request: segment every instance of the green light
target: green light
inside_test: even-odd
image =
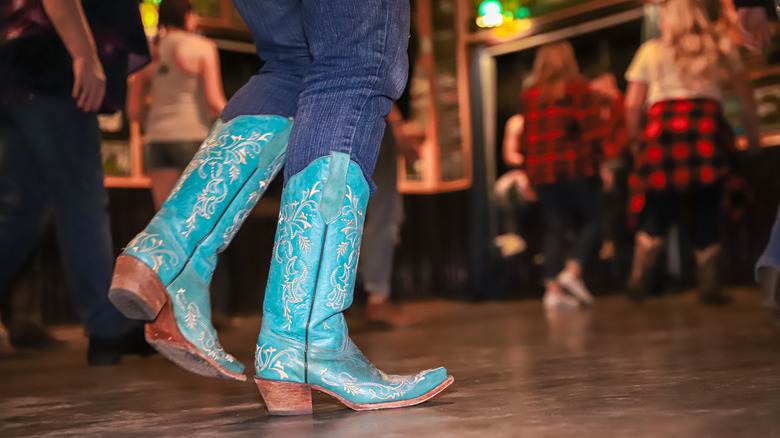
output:
[[[492,14],[502,14],[502,7],[500,2],[496,0],[485,0],[480,3],[479,10],[479,15],[484,16]]]
[[[516,13],[516,17],[519,19],[524,19],[529,17],[530,16],[530,12],[528,8],[526,7],[521,7],[517,9]]]

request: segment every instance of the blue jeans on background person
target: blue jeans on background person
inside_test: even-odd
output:
[[[96,115],[83,113],[69,94],[53,96],[38,96],[12,105],[0,105],[0,249],[0,292],[4,292],[40,239],[47,219],[52,219],[56,228],[58,243],[74,308],[91,336],[106,338],[118,338],[127,334],[132,325],[109,301],[107,295],[112,273],[113,253],[106,207],[108,198],[103,182],[103,171],[100,147],[100,134]]]
[[[756,271],[762,268],[771,268],[780,272],[780,209],[779,207],[770,236],[764,251],[756,264]]]
[[[270,114],[295,118],[288,147],[285,168],[285,182],[317,158],[329,155],[333,151],[346,153],[360,166],[373,194],[376,189],[372,176],[385,126],[384,118],[391,110],[391,101],[398,98],[406,85],[408,66],[407,48],[409,36],[410,13],[408,0],[345,0],[336,2],[324,0],[234,0],[234,4],[251,31],[260,57],[265,63],[258,73],[230,99],[222,114],[224,121],[246,114]]]
[[[579,222],[580,228],[570,259],[578,261],[582,267],[595,255],[600,244],[600,215],[598,198],[600,187],[598,179],[594,178],[581,179],[538,185],[535,189],[543,214],[545,224],[544,251],[544,264],[543,273],[545,281],[552,280],[563,270],[565,262],[565,249],[568,231],[574,228],[574,218]]]
[[[780,209],[779,207],[776,217],[766,248],[757,262],[755,268],[755,277],[757,282],[761,283],[764,294],[762,306],[768,309],[772,314],[775,324],[780,328]]]

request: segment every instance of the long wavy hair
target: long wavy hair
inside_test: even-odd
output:
[[[730,73],[730,68],[727,58],[732,49],[732,45],[729,39],[718,32],[715,25],[709,20],[700,0],[666,0],[662,5],[661,44],[667,63],[676,68],[684,85],[693,89],[714,86],[713,81],[725,79]]]
[[[571,44],[564,40],[547,44],[540,47],[536,54],[530,79],[526,84],[530,86],[537,86],[540,91],[540,98],[544,100],[559,99],[564,95],[567,84],[582,78]]]

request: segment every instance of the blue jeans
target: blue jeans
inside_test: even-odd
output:
[[[780,271],[780,209],[779,207],[776,217],[770,236],[769,241],[762,255],[757,262],[756,267],[756,277],[758,281],[758,270],[764,267],[771,267]]]
[[[544,267],[543,271],[545,281],[553,280],[564,267],[564,255],[567,233],[572,229],[575,222],[579,222],[580,228],[573,250],[571,260],[576,260],[582,266],[590,260],[597,252],[601,241],[600,228],[599,192],[600,188],[599,180],[593,178],[580,179],[540,185],[535,188],[544,217],[545,225],[544,252]]]
[[[113,255],[107,211],[107,193],[103,183],[103,171],[100,150],[100,133],[95,115],[83,113],[68,94],[61,96],[41,96],[9,106],[0,105],[0,293],[5,289],[38,243],[46,219],[52,218],[56,227],[58,242],[74,307],[90,334],[106,338],[123,336],[130,328],[130,323],[110,303],[107,296],[113,268]]]
[[[336,151],[346,153],[360,166],[373,192],[377,189],[371,179],[385,125],[384,118],[391,110],[391,101],[398,98],[406,85],[408,66],[407,48],[410,29],[409,0],[233,0],[234,4],[253,35],[258,55],[265,63],[260,71],[230,99],[222,114],[224,121],[246,114],[269,114],[295,117],[286,159],[285,181],[316,159]]]

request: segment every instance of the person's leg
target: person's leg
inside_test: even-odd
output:
[[[89,335],[90,341],[87,358],[90,365],[107,365],[119,363],[123,354],[147,354],[151,352],[141,336],[140,328],[121,315],[108,299],[107,294],[111,277],[112,251],[106,208],[107,197],[103,182],[102,160],[100,153],[100,133],[95,114],[84,114],[69,95],[57,96],[37,97],[15,107],[14,113],[28,142],[38,178],[42,181],[47,200],[51,203],[60,252],[73,304]]]
[[[223,111],[222,118],[226,122],[242,115],[254,115],[273,114],[288,117],[294,116],[298,106],[298,99],[303,86],[303,81],[311,63],[311,56],[301,14],[301,0],[292,0],[284,2],[275,0],[234,0],[233,4],[249,28],[254,40],[258,56],[264,63],[257,75],[251,77],[249,81],[231,97]]]
[[[396,158],[394,141],[391,131],[387,130],[383,139],[375,171],[372,177],[379,186],[367,208],[367,214],[368,220],[365,226],[361,254],[362,262],[360,268],[369,297],[389,297],[395,245],[397,241],[399,225],[402,217],[402,211],[401,198],[396,186]]]
[[[151,181],[151,191],[155,210],[160,210],[164,202],[175,186],[182,173],[199,149],[201,142],[152,143],[144,146],[144,168]]]
[[[34,152],[18,118],[11,112],[12,108],[0,105],[0,248],[4,248],[0,253],[0,296],[10,285],[11,280],[15,277],[22,265],[29,257],[36,245],[43,230],[43,222],[46,188],[41,170],[37,168]]]
[[[565,189],[562,183],[540,185],[535,188],[539,203],[542,209],[545,230],[543,248],[544,261],[543,272],[545,287],[545,294],[543,300],[543,305],[548,308],[575,308],[580,305],[577,300],[565,294],[557,279],[558,275],[564,267],[564,249],[569,222],[569,211],[567,203]]]
[[[721,214],[721,204],[723,191],[721,185],[716,183],[709,186],[693,189],[687,198],[693,210],[692,221],[692,232],[695,255],[697,266],[697,279],[700,303],[714,305],[722,305],[729,303],[729,298],[722,293],[719,272],[720,268],[719,263],[721,247],[719,241],[719,230]]]
[[[107,211],[107,193],[103,183],[102,161],[100,147],[100,133],[95,114],[84,114],[75,104],[70,96],[37,98],[18,108],[20,120],[24,120],[25,127],[40,175],[45,180],[53,207],[53,213],[61,255],[75,308],[90,335],[109,338],[123,336],[129,329],[129,322],[108,302],[107,293],[111,277],[113,253]]]
[[[44,256],[45,246],[39,244],[32,255],[18,273],[7,294],[5,302],[0,303],[0,312],[7,326],[11,345],[17,348],[47,349],[59,346],[62,342],[57,340],[43,322],[43,304],[44,286],[48,273],[46,269]]]
[[[543,278],[545,282],[554,281],[556,276],[564,267],[564,248],[568,223],[568,212],[562,190],[559,184],[547,184],[536,187],[537,198],[542,210],[545,227],[543,250],[544,258]]]
[[[41,169],[37,167],[34,151],[17,117],[12,114],[14,109],[0,105],[0,249],[0,296],[5,303],[3,316],[8,328],[8,340],[13,346],[38,348],[54,345],[55,341],[43,324],[40,310],[41,298],[37,282],[33,279],[39,276],[40,256],[30,257],[39,241],[44,229],[46,190],[45,180],[41,176]],[[22,269],[25,262],[29,268]]]
[[[132,241],[118,261],[110,297],[125,315],[147,321],[147,338],[158,351],[187,370],[204,375],[244,380],[243,366],[219,344],[211,319],[209,288],[218,253],[226,248],[271,181],[284,165],[293,115],[297,107],[297,94],[311,58],[303,32],[299,1],[237,0],[235,4],[254,36],[259,55],[265,62],[259,73],[229,101],[223,113],[223,120],[216,123],[206,140],[171,192],[168,199],[147,228]]]
[[[299,100],[295,119],[307,121],[293,127],[285,170],[286,181],[316,159],[338,151],[346,154],[362,168],[373,195],[375,188],[372,177],[385,125],[385,118],[390,112],[392,99],[398,98],[406,85],[408,65],[407,49],[409,30],[408,2],[403,0],[382,0],[378,2],[358,2],[354,0],[336,3],[320,0],[303,0],[302,5],[305,31],[313,58]],[[398,14],[405,15],[401,20]]]
[[[755,271],[756,280],[761,284],[763,291],[763,295],[762,306],[769,310],[775,323],[780,327],[780,207],[779,207],[769,240],[764,251],[756,264]]]
[[[414,405],[433,397],[453,381],[442,367],[408,376],[386,375],[371,365],[349,338],[343,312],[352,303],[357,262],[372,174],[391,99],[399,96],[406,82],[406,49],[409,32],[409,3],[402,0],[348,1],[306,0],[302,2],[303,22],[313,58],[301,96],[291,139],[279,223],[264,304],[262,329],[258,339],[255,364],[256,381],[270,413],[278,415],[311,413],[311,387],[322,389],[355,410],[379,409]]]
[[[627,288],[627,295],[633,302],[642,302],[647,295],[652,270],[661,254],[664,246],[664,239],[677,214],[677,195],[669,193],[646,192],[645,197],[645,202],[639,217],[639,230],[637,231],[631,272]]]
[[[157,168],[146,172],[151,181],[151,185],[150,189],[155,210],[160,210],[165,201],[172,190],[175,186],[182,173],[182,169],[172,168]]]
[[[404,314],[390,302],[390,297],[395,249],[402,217],[402,200],[397,188],[397,154],[394,137],[391,130],[387,129],[383,138],[373,178],[378,187],[367,208],[367,220],[364,231],[359,269],[363,279],[365,289],[368,295],[366,311],[366,316],[369,321],[401,326],[413,324],[415,320]]]
[[[573,181],[567,187],[567,201],[582,224],[576,242],[572,257],[567,261],[565,270],[558,275],[558,282],[585,304],[592,304],[594,298],[586,287],[582,277],[582,267],[586,265],[596,256],[601,242],[601,217],[599,197],[600,191],[600,182],[595,179],[585,179],[583,180]]]

